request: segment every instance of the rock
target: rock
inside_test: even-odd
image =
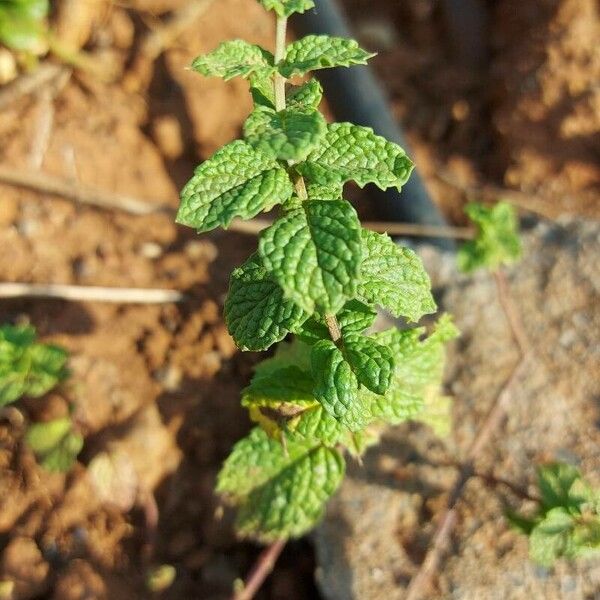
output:
[[[494,279],[484,272],[468,278],[455,272],[452,257],[427,248],[423,253],[443,310],[452,313],[463,335],[450,350],[446,379],[448,388],[455,397],[453,433],[448,440],[438,441],[425,426],[406,424],[387,432],[380,446],[372,448],[365,457],[364,468],[350,465],[348,478],[328,508],[328,516],[315,534],[320,589],[327,600],[391,600],[404,598],[406,586],[423,560],[457,470],[443,465],[461,458],[519,356],[497,298]],[[511,290],[536,353],[531,370],[514,389],[507,420],[478,461],[477,471],[510,481],[522,489],[533,489],[536,463],[552,460],[567,460],[576,464],[594,485],[600,486],[600,435],[597,399],[600,395],[600,345],[597,338],[600,327],[600,223],[573,221],[554,224],[539,223],[525,237],[526,252],[523,261],[508,272]],[[558,561],[553,570],[542,570],[528,559],[527,539],[509,528],[503,516],[506,506],[519,510],[523,503],[502,486],[485,483],[482,478],[473,478],[465,488],[449,551],[443,559],[431,598],[474,599],[597,598],[600,582],[600,560]]]

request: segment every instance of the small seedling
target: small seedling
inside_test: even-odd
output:
[[[53,345],[37,343],[35,329],[30,326],[20,326],[2,325],[0,329],[0,407],[16,401],[22,397],[40,397],[52,390],[68,376],[66,366],[68,355],[65,350]],[[71,468],[83,445],[83,437],[73,429],[71,418],[65,417],[59,419],[30,425],[25,435],[25,441],[37,456],[42,466],[50,471],[65,471]]]
[[[20,326],[2,325],[0,329],[0,407],[15,401],[24,396],[33,397],[39,397],[47,393],[67,376],[66,364],[68,356],[65,350],[56,346],[45,344],[41,344],[36,341],[36,333],[34,328],[29,326]]]
[[[529,537],[530,558],[544,567],[551,567],[559,557],[574,558],[600,555],[600,490],[592,489],[575,467],[561,463],[555,463],[538,468],[538,483],[540,498],[537,510],[533,516],[524,516],[513,513],[507,515],[512,525]]]
[[[419,258],[409,249],[397,246],[389,237],[363,229],[353,206],[342,197],[345,183],[402,188],[414,167],[402,148],[375,134],[372,129],[347,123],[328,124],[318,109],[323,91],[314,78],[294,86],[290,80],[320,69],[364,64],[372,55],[352,40],[312,34],[285,46],[287,17],[315,6],[313,0],[258,0],[277,15],[276,54],[241,40],[229,41],[193,62],[192,69],[206,76],[247,78],[255,106],[244,126],[244,139],[229,143],[200,165],[182,192],[177,221],[203,232],[219,227],[227,228],[234,218],[248,219],[278,206],[279,213],[273,224],[261,233],[257,251],[232,274],[224,315],[230,333],[241,350],[264,351],[293,333],[297,339],[279,346],[274,356],[259,365],[250,385],[242,392],[242,403],[259,426],[235,446],[218,477],[217,492],[238,507],[237,527],[239,534],[266,542],[304,535],[321,518],[326,502],[340,484],[345,470],[344,451],[359,456],[376,438],[374,432],[380,423],[396,423],[438,413],[445,343],[458,334],[448,315],[441,318],[428,336],[424,327],[369,333],[379,307],[412,323],[436,311],[429,278]]]
[[[458,266],[461,271],[469,273],[481,268],[486,268],[493,271],[504,265],[508,265],[517,261],[522,256],[522,245],[519,233],[518,219],[513,206],[506,202],[500,202],[490,207],[473,202],[466,205],[465,212],[476,228],[475,238],[463,244],[458,253]]]

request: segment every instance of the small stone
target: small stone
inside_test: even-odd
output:
[[[163,255],[163,248],[158,244],[154,242],[146,242],[141,245],[140,249],[140,253],[144,258],[151,259],[156,259]]]

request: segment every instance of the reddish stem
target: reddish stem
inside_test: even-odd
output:
[[[279,540],[266,548],[261,554],[249,574],[242,590],[238,592],[234,593],[231,600],[251,600],[258,591],[267,577],[272,571],[279,556],[285,547],[287,540]]]

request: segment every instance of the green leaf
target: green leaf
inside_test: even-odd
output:
[[[573,541],[571,536],[574,525],[574,520],[572,515],[570,515],[566,509],[559,507],[549,511],[541,522],[535,526],[530,536],[529,542],[530,558],[542,566],[550,567],[559,556],[572,554]]]
[[[287,93],[286,98],[288,108],[297,109],[316,109],[322,101],[323,93],[322,87],[318,80],[312,79],[300,86],[292,86]]]
[[[283,289],[285,296],[308,312],[334,313],[342,307],[346,300],[354,296],[361,258],[360,226],[356,212],[351,205],[343,201],[308,201],[300,208],[291,210],[262,233],[259,240],[259,251],[265,265]]]
[[[310,363],[311,347],[295,338],[290,342],[283,342],[277,345],[275,353],[272,357],[264,360],[254,367],[256,375],[264,375],[283,368],[294,366],[306,371],[310,371]]]
[[[342,438],[346,430],[341,423],[323,408],[320,404],[316,403],[316,405],[307,409],[298,416],[290,420],[287,427],[287,431],[295,438],[307,441],[319,441],[328,446],[335,446]]]
[[[235,217],[250,219],[262,211],[269,210],[277,204],[285,201],[292,195],[293,186],[286,172],[272,157],[257,150],[245,142],[239,140],[228,144],[196,168],[194,175],[182,190],[180,207],[177,216],[178,223],[197,228],[199,232],[208,231],[219,226],[226,228]]]
[[[285,432],[287,439],[295,440],[299,438],[305,441],[318,441],[330,446],[336,445],[343,433],[343,427],[333,417],[324,411],[313,395],[314,382],[310,374],[294,364],[275,369],[259,370],[248,387],[244,391],[242,397],[242,405],[249,409],[251,419],[260,425],[273,438],[279,440]]]
[[[295,331],[310,315],[291,301],[284,298],[283,291],[264,267],[258,255],[254,254],[240,267],[234,270],[231,277],[229,292],[225,302],[224,315],[229,332],[240,349],[256,351],[265,350],[275,343],[280,341],[291,331]]]
[[[303,13],[307,10],[313,8],[315,5],[314,0],[258,0],[263,7],[268,10],[273,10],[280,17],[287,17],[294,13]]]
[[[251,384],[242,392],[242,403],[249,411],[250,418],[257,423],[272,437],[276,439],[281,439],[282,432],[287,428],[287,422],[318,404],[312,393],[313,383],[311,375],[296,366],[289,366],[263,374],[256,374],[253,378]]]
[[[290,366],[265,374],[256,374],[251,383],[242,393],[242,406],[253,406],[276,407],[282,404],[288,404],[297,407],[314,406],[315,400],[312,392],[313,382],[311,375],[296,366]]]
[[[432,388],[437,391],[441,384],[445,360],[445,343],[457,336],[458,332],[448,315],[443,315],[438,321],[431,335],[424,338],[425,328],[417,328],[400,331],[394,328],[374,335],[373,339],[390,348],[394,358],[395,366],[389,390],[385,396],[380,396],[363,389],[358,394],[366,402],[371,402],[370,406],[372,419],[385,421],[391,424],[396,424],[411,418],[418,418],[424,407],[427,394],[432,393]]]
[[[263,153],[277,159],[287,161],[295,161],[304,159],[307,155],[319,142],[325,133],[326,127],[325,119],[317,110],[309,108],[292,108],[277,112],[272,109],[260,105],[251,113],[244,126],[244,132],[247,142]]]
[[[0,42],[15,50],[33,52],[43,52],[47,47],[47,26],[45,20],[49,10],[49,4],[47,0],[1,0],[0,5]]]
[[[222,43],[210,53],[197,57],[192,64],[192,69],[206,76],[213,76],[222,77],[225,81],[237,77],[248,78],[252,75],[257,75],[264,79],[274,72],[274,62],[273,55],[259,46],[240,40],[233,40]]]
[[[354,333],[343,337],[343,353],[356,375],[358,382],[374,393],[380,395],[384,394],[389,388],[394,368],[394,361],[390,349],[386,346],[379,344],[371,338]]]
[[[281,74],[287,78],[299,75],[304,75],[310,71],[341,66],[363,65],[367,64],[367,60],[376,55],[361,49],[355,40],[324,35],[309,35],[292,43],[288,46],[284,60],[278,67]]]
[[[342,184],[352,180],[362,187],[372,182],[382,189],[393,187],[401,188],[409,178],[413,165],[401,147],[375,134],[371,128],[354,125],[350,123],[335,123],[328,126],[328,130],[319,147],[309,154],[306,161],[297,165],[296,169],[307,178],[321,185]]]
[[[464,272],[471,272],[479,268],[496,269],[502,265],[511,264],[518,260],[522,254],[522,246],[519,234],[519,223],[514,209],[508,202],[499,202],[490,208],[478,203],[471,203],[466,206],[465,211],[476,227],[476,238],[463,244],[459,250],[457,258],[459,269]]]
[[[362,229],[363,257],[358,288],[358,293],[369,302],[379,305],[391,312],[396,317],[404,316],[415,323],[424,315],[434,313],[437,308],[431,292],[431,283],[420,259],[412,250],[398,246],[385,234],[380,234]]]
[[[309,200],[343,200],[343,184],[328,184],[324,185],[308,182],[306,182],[307,195]]]
[[[66,364],[68,356],[65,350],[57,346],[35,343],[35,329],[28,326],[15,326],[5,325],[0,328],[0,407],[17,400],[23,396],[40,397],[52,389],[67,376]]]
[[[545,510],[549,510],[556,507],[562,507],[568,509],[579,510],[581,505],[587,501],[589,497],[589,493],[585,493],[585,489],[575,484],[582,483],[582,476],[578,469],[570,465],[563,463],[552,463],[538,468],[538,485],[540,490],[542,503]]]
[[[301,536],[314,526],[323,515],[325,503],[338,487],[344,475],[344,462],[342,456],[335,450],[321,446],[288,440],[285,449],[282,445],[271,439],[261,429],[254,429],[246,438],[237,443],[218,477],[217,491],[232,500],[239,508],[237,523],[238,532],[243,536],[253,538],[264,542]]]
[[[377,315],[376,311],[362,302],[355,299],[347,302],[337,314],[336,317],[343,336],[352,333],[361,333],[372,326]]]
[[[313,392],[316,398],[331,415],[352,431],[357,431],[361,429],[368,423],[370,414],[368,403],[358,399],[358,379],[351,366],[340,349],[335,344],[332,340],[321,340],[313,346],[311,357],[312,372],[315,385]]]
[[[50,471],[64,472],[71,468],[83,446],[83,439],[80,434],[73,431],[71,419],[66,417],[46,422],[33,424],[28,428],[25,438],[26,442],[40,460],[41,466]]]

